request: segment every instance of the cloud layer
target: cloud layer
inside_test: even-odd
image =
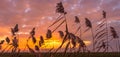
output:
[[[57,18],[58,14],[56,14],[55,9],[56,3],[60,2],[61,0],[1,0],[0,5],[0,30],[1,28],[0,36],[6,35],[10,34],[7,32],[10,32],[10,27],[12,27],[16,24],[19,24],[19,26],[21,30],[21,32],[28,32],[34,27],[38,28],[37,29],[37,34],[39,35],[45,33],[47,28],[49,25],[50,24]],[[120,8],[120,1],[118,0],[63,0],[62,1],[64,5],[65,9],[68,13],[67,17],[69,22],[72,23],[71,19],[72,20],[74,20],[74,16],[79,16],[79,17],[82,21],[86,17],[91,18],[89,19],[93,21],[93,22],[97,20],[102,17],[101,13],[103,9],[104,10],[107,12],[107,17],[112,23],[112,20],[117,21],[115,20],[120,21],[119,17],[120,11],[119,12]],[[5,29],[4,30],[4,31],[1,30]]]

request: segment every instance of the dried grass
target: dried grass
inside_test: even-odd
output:
[[[80,23],[80,21],[78,17],[76,15],[75,17],[75,23]]]
[[[92,28],[92,24],[90,20],[87,18],[85,18],[85,23],[87,27]]]
[[[48,39],[52,37],[52,31],[49,29],[48,29],[46,34],[46,38],[48,38]]]
[[[6,41],[2,40],[0,41],[0,45],[1,45]]]
[[[106,19],[106,13],[103,9],[103,15],[102,13],[104,19],[105,17]]]
[[[6,39],[5,39],[8,44],[10,43],[10,40],[7,36]]]
[[[110,28],[113,38],[119,38],[119,37],[116,32],[114,28],[115,27],[110,27]]]
[[[36,51],[40,51],[39,47],[36,45],[35,44],[35,49]]]
[[[58,31],[61,38],[65,37],[64,36],[64,35],[63,31]]]

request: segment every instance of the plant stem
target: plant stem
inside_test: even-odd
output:
[[[107,53],[108,51],[108,30],[107,19],[105,19],[106,23],[106,27],[107,37],[106,35],[107,41]]]
[[[95,52],[95,42],[94,39],[95,41],[93,30],[93,28],[91,28],[92,35],[93,39],[93,52]]]

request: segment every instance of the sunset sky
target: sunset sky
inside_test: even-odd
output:
[[[41,35],[45,36],[46,33],[49,25],[53,23],[51,22],[54,22],[59,15],[59,14],[55,12],[56,8],[56,3],[62,1],[64,6],[65,10],[67,13],[66,17],[69,24],[70,31],[74,33],[75,29],[74,28],[79,26],[74,23],[74,16],[78,16],[79,17],[81,21],[85,21],[84,20],[85,17],[89,18],[92,22],[94,24],[98,24],[98,20],[102,18],[102,10],[106,11],[107,12],[107,16],[108,22],[110,26],[114,26],[116,29],[118,33],[119,36],[120,34],[120,16],[120,0],[0,0],[0,40],[5,39],[6,35],[7,36],[11,37],[10,28],[15,26],[15,24],[19,24],[19,26],[20,32],[19,30],[20,37],[22,40],[28,38],[29,36],[29,32],[33,29],[31,28],[36,27],[36,35],[34,36],[39,37]],[[58,29],[54,34],[55,35],[54,38],[56,39],[60,39],[56,42],[62,41],[61,40],[57,32],[59,30],[64,30],[64,25]],[[92,38],[88,38],[92,36],[88,33],[87,33],[83,36],[83,40],[90,41],[91,41]],[[52,27],[48,29],[52,29],[55,27]],[[85,27],[84,23],[83,25],[83,27]]]

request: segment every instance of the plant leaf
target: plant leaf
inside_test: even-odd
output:
[[[49,27],[53,26],[55,24],[61,20],[62,20],[63,16],[62,18],[61,15],[60,15],[55,22],[52,23]]]
[[[102,25],[98,27],[99,28],[95,30],[97,31],[102,28],[105,24],[102,24]]]
[[[65,21],[64,19],[52,32],[53,32],[59,28]]]
[[[95,34],[95,38],[101,33],[105,31],[107,29],[105,28]]]
[[[104,36],[106,36],[107,32],[103,32],[103,33],[99,35],[96,39],[98,39]]]

